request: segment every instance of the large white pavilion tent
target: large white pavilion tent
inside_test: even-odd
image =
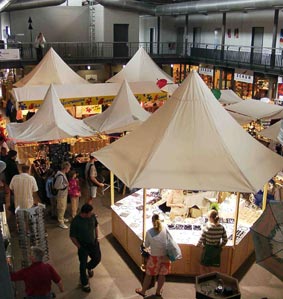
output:
[[[273,152],[258,142],[246,132],[241,127],[220,104],[196,72],[192,72],[175,92],[169,100],[146,121],[133,132],[112,144],[96,152],[94,156],[125,183],[128,187],[146,188],[160,188],[241,192],[257,192],[272,177],[282,169],[283,163],[283,158]]]

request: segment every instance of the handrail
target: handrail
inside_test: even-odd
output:
[[[73,61],[88,62],[107,60],[120,60],[118,59],[129,60],[135,54],[139,47],[143,47],[153,59],[166,59],[170,58],[171,64],[175,59],[178,61],[183,58],[194,62],[228,66],[234,66],[239,67],[264,69],[265,70],[270,69],[276,72],[281,71],[283,67],[282,52],[281,48],[247,46],[247,45],[214,44],[210,43],[204,43],[180,42],[182,43],[172,42],[151,43],[149,42],[91,42],[84,41],[80,42],[48,42],[44,49],[44,53],[52,46],[60,57],[69,63]],[[21,62],[37,63],[36,58],[36,52],[32,43],[27,42],[21,43],[12,42],[4,44],[0,44],[0,47],[7,49],[12,48],[19,48],[21,58]]]

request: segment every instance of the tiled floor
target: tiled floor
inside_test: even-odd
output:
[[[137,299],[142,297],[136,295],[134,289],[140,286],[140,281],[141,273],[139,269],[128,256],[111,234],[111,215],[109,194],[107,193],[102,197],[98,197],[94,204],[96,214],[98,215],[100,235],[100,242],[102,254],[102,261],[94,271],[94,277],[90,280],[91,288],[91,293],[84,293],[78,288],[79,276],[78,269],[79,265],[75,247],[69,239],[69,231],[59,228],[54,220],[46,219],[51,262],[56,268],[62,277],[65,287],[65,293],[59,294],[55,285],[53,287],[58,299],[78,299],[82,298],[97,299]],[[264,269],[256,264],[252,264],[245,272],[245,274],[239,274],[241,295],[241,299],[260,299],[266,297],[269,299],[283,299],[283,283]],[[195,288],[194,279],[186,277],[168,277],[163,294],[163,299],[191,299],[195,298]],[[148,293],[148,298],[155,298],[154,294],[156,290],[152,289]],[[17,298],[22,298],[20,290]],[[16,287],[21,290],[21,285]]]

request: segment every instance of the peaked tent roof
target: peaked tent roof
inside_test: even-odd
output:
[[[277,142],[279,142],[278,138],[279,132],[280,134],[281,122],[283,121],[279,121],[269,127],[259,132],[259,136],[260,135],[267,138]]]
[[[257,141],[246,132],[242,128],[223,108],[197,73],[193,72],[189,74],[187,78],[166,103],[160,108],[146,121],[133,132],[95,153],[96,158],[112,171],[129,187],[182,189],[199,190],[254,192],[258,190],[274,175],[283,168],[283,158],[268,149]]]
[[[166,85],[165,86],[161,88],[161,90],[167,92],[170,97],[179,86],[178,84],[168,84]]]
[[[219,102],[223,104],[233,104],[238,103],[244,101],[232,90],[221,90],[221,95],[219,99]]]
[[[35,115],[31,117],[28,121],[21,123],[11,123],[7,124],[7,130],[10,138],[14,138],[20,141],[45,141],[79,136],[83,136],[85,137],[94,135],[95,133],[92,129],[87,126],[84,122],[73,117],[67,112],[61,103],[54,89],[53,85],[51,85],[48,90],[43,103]]]
[[[159,67],[151,58],[143,48],[141,47],[130,60],[123,69],[111,78],[106,81],[109,82],[115,82],[122,83],[125,79],[129,82],[147,81],[151,81],[156,82],[161,79],[166,79],[168,83],[174,83],[173,78],[161,69]]]
[[[20,80],[14,84],[16,87],[20,87],[30,85],[40,85],[61,84],[80,84],[85,83],[83,84],[89,83],[81,77],[72,70],[61,58],[55,51],[53,48],[50,48],[38,65],[29,73]]]
[[[225,107],[226,110],[253,117],[254,119],[271,118],[280,118],[280,116],[283,111],[283,107],[282,106],[265,103],[257,100],[247,100],[234,104]]]
[[[233,112],[229,111],[228,111],[231,116],[241,125],[244,125],[249,123],[254,120],[255,120],[257,119],[249,116],[248,116]]]
[[[108,134],[118,132],[130,131],[133,130],[148,118],[151,115],[141,107],[138,102],[131,90],[126,80],[125,80],[120,89],[111,106],[102,113],[84,119],[83,121],[92,128],[100,132]]]

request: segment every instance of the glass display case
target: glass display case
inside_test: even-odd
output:
[[[164,189],[161,194],[158,189],[146,189],[146,213],[145,217],[146,221],[146,230],[152,227],[151,218],[153,214],[158,214],[163,224],[167,226],[175,240],[180,245],[185,261],[184,265],[180,265],[181,261],[178,261],[173,264],[173,273],[194,275],[199,274],[198,263],[201,253],[201,248],[195,247],[201,235],[203,227],[208,220],[206,214],[209,209],[212,197],[212,192],[184,192],[184,201],[187,208],[196,207],[201,211],[201,216],[196,218],[176,216],[175,218],[170,217],[170,213],[161,210],[161,205],[164,204]],[[233,243],[234,224],[235,224],[234,218],[236,205],[236,195],[230,194],[219,206],[220,221],[226,229],[228,238],[228,242],[223,251],[223,266],[221,270],[225,273],[230,274],[234,273],[253,251],[252,241],[249,232],[249,228],[261,214],[261,210],[253,206],[245,199],[241,197],[235,247]],[[142,241],[143,229],[143,190],[138,191],[126,197],[112,205],[112,233],[137,264],[141,263],[141,259],[137,250]],[[245,252],[240,249],[237,252],[237,248],[245,247]],[[194,265],[191,264],[192,258],[195,258]],[[236,259],[235,264],[232,263],[234,258]]]

